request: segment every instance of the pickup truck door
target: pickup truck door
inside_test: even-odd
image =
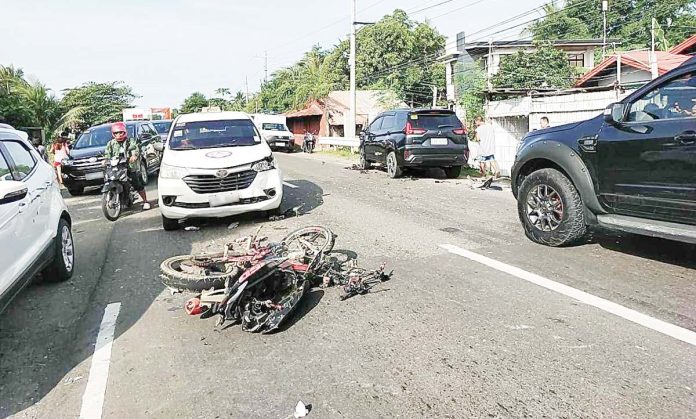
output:
[[[686,73],[667,79],[654,89],[628,104],[624,123],[616,125],[605,124],[598,135],[597,142],[598,184],[601,202],[616,213],[681,223],[696,224],[696,111],[696,105],[696,74]],[[681,110],[680,103],[690,104],[688,112]]]

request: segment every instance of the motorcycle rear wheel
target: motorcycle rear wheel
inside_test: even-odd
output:
[[[182,255],[169,258],[162,262],[160,266],[161,276],[162,283],[168,287],[180,290],[185,290],[199,292],[213,288],[214,289],[224,288],[226,279],[233,279],[238,275],[239,271],[230,264],[218,263],[212,262],[212,260],[222,258],[223,253],[216,253],[204,255]]]
[[[116,192],[116,190],[112,189],[102,194],[102,209],[105,216],[109,221],[116,221],[119,217],[121,213],[122,209],[122,204],[120,198],[120,194]]]

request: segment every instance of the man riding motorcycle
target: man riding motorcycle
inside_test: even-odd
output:
[[[128,138],[126,125],[122,122],[117,122],[111,125],[111,131],[113,139],[107,144],[104,155],[105,157],[104,164],[112,158],[118,156],[123,152],[128,158],[128,176],[131,184],[143,201],[143,210],[149,210],[151,207],[147,200],[145,189],[140,172],[140,166],[139,162],[140,158],[140,149],[135,139]]]

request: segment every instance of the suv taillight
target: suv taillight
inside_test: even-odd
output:
[[[455,135],[465,135],[466,133],[466,129],[462,127],[463,128],[457,128],[452,131]]]
[[[425,134],[426,130],[427,129],[417,128],[413,128],[413,127],[410,121],[407,121],[405,132],[406,135],[420,135]]]

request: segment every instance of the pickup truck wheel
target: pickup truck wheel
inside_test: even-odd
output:
[[[536,171],[527,176],[522,183],[518,195],[518,214],[528,238],[535,242],[554,247],[568,245],[577,241],[585,235],[587,228],[584,218],[584,205],[577,190],[569,179],[557,170],[548,168]]]
[[[143,186],[147,185],[147,184],[149,180],[149,176],[147,170],[147,164],[143,159],[140,164],[140,173]]]
[[[68,191],[71,196],[80,196],[84,194],[84,187],[67,187]]]

